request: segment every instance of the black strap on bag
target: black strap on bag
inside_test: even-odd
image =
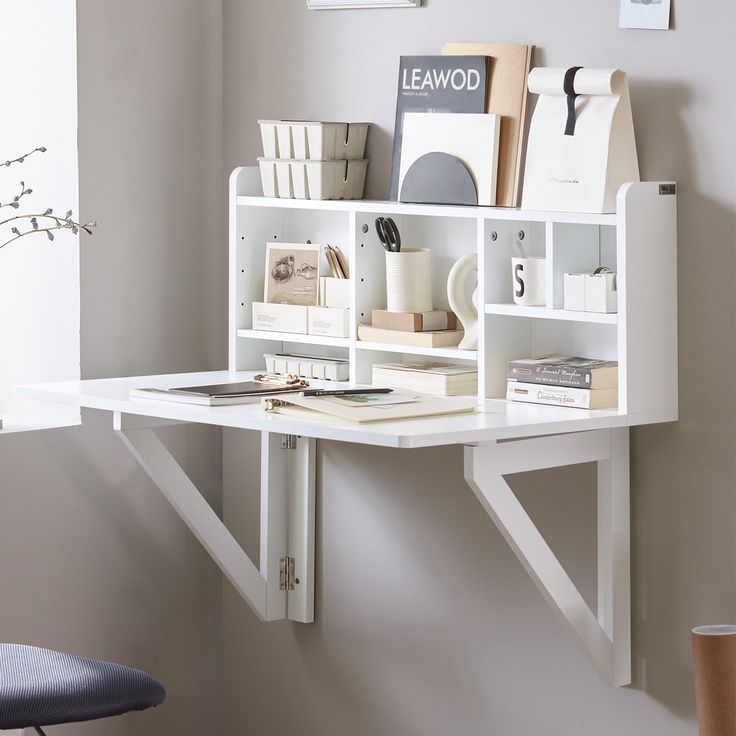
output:
[[[568,113],[565,131],[565,136],[574,136],[576,125],[576,115],[575,104],[577,96],[574,89],[575,78],[578,71],[583,68],[579,66],[568,69],[565,75],[563,88],[564,92],[567,97],[567,103]]]

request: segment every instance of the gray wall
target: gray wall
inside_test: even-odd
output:
[[[112,1],[78,0],[80,198],[82,213],[101,222],[96,235],[82,243],[82,371],[86,377],[211,368],[224,362],[224,304],[211,273],[223,269],[225,248],[220,208],[223,201],[221,169],[221,15],[216,5],[202,0]],[[83,428],[0,437],[2,508],[0,515],[0,640],[32,643],[144,667],[166,682],[169,702],[154,712],[49,731],[96,735],[156,733],[192,736],[219,731],[221,579],[217,570],[113,433],[109,416],[89,411]],[[186,459],[191,475],[213,491],[213,503],[219,504],[219,439],[205,432],[169,436],[173,448]]]
[[[552,736],[695,733],[689,646],[690,626],[734,619],[734,204],[736,200],[733,131],[736,112],[727,82],[732,77],[736,6],[729,0],[677,4],[672,33],[618,30],[616,2],[577,0],[502,2],[498,0],[429,0],[421,10],[307,12],[303,0],[225,0],[225,168],[251,163],[259,153],[257,118],[354,119],[375,121],[380,127],[371,134],[369,195],[383,198],[387,192],[398,55],[437,52],[443,40],[528,41],[538,45],[537,64],[624,67],[630,74],[643,178],[680,181],[680,267],[681,421],[676,425],[637,429],[632,434],[632,487],[634,547],[634,688],[608,689],[597,680],[567,631],[559,624],[462,481],[461,453],[458,449],[400,452],[321,444],[318,531],[317,624],[309,627],[286,624],[260,626],[226,585],[224,618],[227,733],[416,736],[543,733]],[[595,509],[592,472],[587,468],[513,480],[528,508],[589,597],[594,589]]]

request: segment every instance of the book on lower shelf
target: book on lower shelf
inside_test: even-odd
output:
[[[372,366],[372,381],[374,386],[413,390],[429,394],[443,396],[454,396],[478,394],[478,370],[469,366],[433,361],[417,361],[405,363],[377,363]]]
[[[594,389],[586,389],[547,385],[514,381],[508,381],[506,397],[509,401],[558,406],[587,409],[610,409],[618,406],[618,388]]]
[[[618,388],[618,362],[612,361],[577,357],[559,354],[554,354],[542,358],[514,360],[508,363],[507,380],[535,384],[591,389],[593,390]]]
[[[361,341],[429,348],[454,347],[458,346],[464,335],[463,330],[446,330],[419,332],[411,332],[400,330],[381,329],[371,325],[361,324],[358,328],[358,337]]]

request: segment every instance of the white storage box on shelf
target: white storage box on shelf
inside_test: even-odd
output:
[[[369,123],[280,121],[260,120],[260,126],[265,158],[326,161],[343,160],[360,160],[364,158]]]
[[[314,161],[302,160],[294,161],[260,158],[259,163],[264,196],[292,199],[333,200],[344,200],[361,199],[363,195],[368,164],[368,160],[344,161]]]
[[[349,336],[350,332],[350,313],[349,309],[318,306],[318,307],[308,307],[309,334],[313,335],[330,337],[345,338]]]
[[[258,330],[299,334],[308,334],[308,307],[304,306],[272,303],[252,302],[252,315],[253,329]]]

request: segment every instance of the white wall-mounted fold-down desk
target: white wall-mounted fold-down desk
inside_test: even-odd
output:
[[[131,387],[201,385],[251,379],[253,372],[214,372],[91,380],[17,387],[18,396],[112,412],[114,429],[252,609],[264,622],[286,618],[307,623],[313,621],[314,569],[314,470],[315,440],[320,439],[405,449],[454,444],[465,446],[465,478],[547,599],[572,628],[601,675],[614,685],[629,681],[629,619],[628,418],[622,413],[527,405],[489,399],[477,414],[359,426],[334,420],[307,421],[263,412],[257,404],[210,407],[129,398]],[[254,565],[157,436],[156,427],[180,422],[262,432],[260,567]],[[502,475],[584,462],[599,463],[599,603],[597,617],[590,610],[503,479]]]
[[[464,477],[550,605],[571,628],[603,679],[616,686],[631,682],[628,427],[677,420],[677,185],[672,182],[634,182],[620,187],[616,214],[593,214],[405,204],[393,202],[284,200],[262,198],[257,168],[237,168],[230,178],[229,372],[110,379],[19,387],[18,396],[113,412],[116,431],[261,620],[313,621],[314,561],[314,460],[317,439],[406,449],[456,444],[465,447]],[[266,414],[253,404],[212,408],[128,398],[130,387],[209,384],[243,379],[264,368],[263,353],[290,352],[333,355],[349,362],[351,384],[369,384],[374,362],[415,360],[417,355],[478,365],[478,414],[361,426],[326,420],[310,421]],[[373,225],[378,215],[395,217],[405,243],[419,243],[433,251],[434,307],[448,309],[446,279],[456,258],[474,252],[478,258],[479,345],[476,351],[422,348],[358,341],[357,325],[369,321],[372,308],[385,306],[385,257]],[[255,566],[155,434],[160,423],[187,422],[261,432],[261,542],[259,566]],[[251,304],[263,298],[266,242],[339,243],[350,264],[350,333],[341,339],[253,330]],[[587,462],[598,463],[598,602],[593,613],[505,481],[505,475]],[[619,361],[618,409],[593,411],[505,402],[507,360],[560,353]],[[563,310],[565,272],[588,272],[604,264],[617,271],[618,313],[603,315]],[[527,252],[546,258],[547,303],[537,308],[514,305],[510,263],[522,234]]]

